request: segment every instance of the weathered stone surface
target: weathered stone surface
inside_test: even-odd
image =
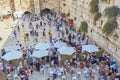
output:
[[[66,15],[69,11],[70,13],[70,18],[75,19],[75,17],[77,18],[74,22],[75,28],[76,26],[78,30],[80,26],[80,22],[84,21],[85,20],[88,24],[89,28],[88,33],[90,37],[91,35],[91,39],[92,38],[96,41],[98,45],[101,45],[101,47],[105,48],[106,51],[108,49],[108,51],[110,54],[112,50],[112,52],[116,52],[115,50],[117,46],[119,49],[120,45],[120,33],[119,35],[120,29],[120,17],[117,18],[117,20],[119,27],[114,33],[112,33],[114,34],[107,38],[103,36],[105,36],[105,35],[102,31],[103,26],[107,20],[108,19],[104,16],[103,12],[107,7],[114,6],[114,5],[120,7],[119,2],[120,4],[120,0],[107,0],[107,2],[99,2],[99,12],[101,12],[103,16],[102,15],[101,19],[96,22],[96,25],[93,24],[94,14],[90,14],[89,10],[90,6],[89,5],[91,1],[92,0],[0,0],[0,11],[7,11],[11,12],[12,11],[11,8],[10,1],[14,1],[15,11],[25,11],[29,10],[27,11],[32,11],[36,13],[39,13],[40,9],[48,8],[53,9],[56,11],[60,11],[66,13]],[[118,35],[118,39],[113,39],[113,35],[116,34]],[[92,34],[91,31],[91,30],[93,30]],[[109,51],[110,48],[111,51]],[[110,40],[107,40],[108,39]],[[117,52],[118,54],[118,51]]]

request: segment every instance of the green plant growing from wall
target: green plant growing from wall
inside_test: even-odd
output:
[[[105,17],[106,15],[109,19],[112,18],[116,18],[120,13],[120,8],[116,7],[118,6],[112,6],[114,7],[109,7],[104,10],[105,13]]]
[[[96,21],[100,19],[102,15],[99,11],[98,13],[95,14],[94,19],[94,24],[96,24]]]
[[[108,18],[108,21],[104,24],[103,28],[103,32],[107,34],[105,35],[110,35],[118,26],[118,24],[116,20],[118,15],[120,14],[120,8],[119,8],[116,6],[111,6],[113,7],[109,7],[104,10],[105,14],[105,16],[109,17]]]
[[[82,21],[84,22],[81,22],[80,29],[81,32],[88,32],[88,25],[86,21]]]
[[[98,8],[99,0],[92,0],[90,3],[90,13],[94,15],[94,19],[93,24],[96,25],[96,21],[101,17],[101,13],[99,11],[99,6]]]
[[[120,37],[116,34],[114,34],[113,38],[114,36],[114,40],[116,40]]]
[[[97,13],[99,10],[98,6],[99,0],[92,0],[90,3],[90,12],[93,14]]]
[[[102,15],[100,12],[98,13],[96,13],[94,17],[94,21],[96,21],[100,19]]]
[[[68,11],[67,16],[70,17],[70,12],[69,13]]]
[[[107,0],[101,0],[101,2],[107,2]]]
[[[107,21],[103,27],[103,30],[102,30],[107,36],[111,34],[118,26],[118,24],[116,20],[115,19]]]

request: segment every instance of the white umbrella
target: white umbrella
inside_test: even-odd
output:
[[[40,50],[38,51],[34,51],[32,55],[34,57],[40,58],[43,57],[48,56],[48,51],[46,50]]]
[[[7,52],[8,51],[15,51],[21,48],[20,47],[19,45],[12,45],[14,46],[9,46],[5,47],[5,51]]]
[[[23,14],[23,12],[21,11],[17,11],[13,13],[15,18],[21,18]]]
[[[16,59],[21,58],[23,54],[21,53],[23,52],[16,51],[12,51],[7,53],[3,56],[1,57],[6,60],[7,60],[7,61]]]
[[[68,47],[64,46],[58,49],[58,51],[62,54],[70,55],[74,53],[75,52],[77,51],[72,47]]]
[[[98,52],[99,50],[97,46],[93,45],[83,45],[82,48],[82,52],[86,51],[89,52]]]
[[[45,50],[50,48],[50,44],[48,43],[39,43],[35,45],[35,49],[38,50]]]
[[[54,47],[59,48],[65,46],[67,46],[67,44],[63,42],[56,42],[55,44],[54,42]]]

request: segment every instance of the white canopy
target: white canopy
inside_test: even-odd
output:
[[[67,44],[63,42],[56,42],[55,44],[54,42],[54,47],[59,48],[65,46],[67,46]]]
[[[35,45],[35,50],[46,50],[50,48],[50,44],[48,43],[39,43]]]
[[[5,50],[6,52],[11,51],[15,51],[21,48],[20,47],[19,45],[12,45],[14,46],[9,46],[5,47]]]
[[[48,55],[48,51],[46,50],[40,50],[38,51],[34,51],[32,55],[34,57],[35,57],[39,58],[44,57]]]
[[[83,45],[82,48],[82,52],[86,51],[89,52],[98,52],[99,50],[97,46],[93,45]]]
[[[74,53],[75,52],[77,51],[72,47],[68,47],[64,46],[58,49],[58,51],[62,54],[70,55]]]
[[[17,11],[13,13],[14,17],[17,18],[21,18],[24,12],[21,11]]]
[[[21,58],[23,54],[21,53],[23,52],[16,51],[12,51],[7,53],[3,56],[1,57],[6,60],[7,60],[7,61],[16,59]]]

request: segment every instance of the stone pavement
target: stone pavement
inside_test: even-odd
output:
[[[17,24],[17,20],[15,21],[14,22],[11,18],[9,19],[5,19],[7,20],[0,21],[0,36],[2,39],[0,42],[0,49],[2,49],[2,48],[6,42],[6,41],[10,35],[12,31],[13,30],[15,25]]]
[[[38,42],[36,42],[34,41],[34,37],[33,36],[29,36],[30,40],[29,38],[29,41],[24,42],[24,38],[23,37],[24,33],[29,33],[30,29],[29,27],[28,29],[28,21],[23,22],[25,23],[25,27],[24,28],[21,26],[22,20],[20,20],[19,19],[18,24],[20,27],[20,32],[21,33],[17,32],[17,38],[15,38],[13,34],[10,35],[7,40],[5,44],[4,43],[4,47],[11,45],[14,45],[18,42],[16,41],[20,41],[20,43],[24,46],[30,46],[40,42],[49,42],[48,38],[49,40],[48,34],[48,30],[50,30],[50,28],[53,36],[53,38],[57,38],[59,36],[55,34],[57,34],[57,33],[54,28],[50,27],[47,25],[46,28],[47,26],[46,31],[46,38],[42,38],[42,32],[45,27],[41,27],[38,32],[39,36],[38,38]],[[36,23],[36,22],[33,22],[32,21],[34,28]],[[38,24],[40,22],[38,21],[37,21]],[[17,28],[14,29],[17,31]]]
[[[6,39],[3,44],[5,45],[2,47],[12,46],[10,45],[15,45],[17,42],[18,41],[24,46],[31,46],[40,42],[49,42],[48,32],[50,29],[53,37],[53,38],[57,38],[58,40],[58,33],[59,32],[55,31],[55,27],[53,26],[49,27],[47,24],[46,27],[41,27],[40,28],[38,32],[40,33],[38,33],[39,35],[38,42],[35,42],[33,36],[29,36],[30,40],[29,38],[29,41],[24,42],[24,38],[23,37],[24,33],[29,33],[30,32],[30,28],[28,27],[29,23],[27,20],[23,23],[25,24],[24,29],[21,24],[22,24],[23,21],[22,20],[18,20],[17,25],[21,26],[20,27],[20,32],[17,32],[17,37],[15,39],[15,36],[13,34],[13,30],[16,30],[17,31],[17,28],[13,26],[16,26],[14,25],[11,26],[14,27],[9,30],[5,32],[1,32],[3,33],[7,33],[5,34],[4,35],[6,38],[4,39]],[[43,75],[39,72],[35,71],[33,73],[30,77],[29,79],[32,80],[47,80],[47,79],[49,76],[48,72],[49,73],[48,69],[47,71],[46,69],[45,75]],[[42,36],[42,32],[44,28],[46,28],[46,38],[43,38]],[[83,72],[82,75],[79,79],[80,80],[88,80],[90,79],[85,79],[84,76]],[[69,74],[67,74],[67,80],[71,80],[71,75]],[[36,22],[32,22],[33,26],[34,28],[36,24]],[[99,80],[97,78],[99,77],[96,77],[95,80]],[[37,21],[38,24],[40,21]],[[10,23],[12,23],[11,21]],[[7,34],[7,37],[6,35]],[[8,40],[7,38],[8,37]]]

